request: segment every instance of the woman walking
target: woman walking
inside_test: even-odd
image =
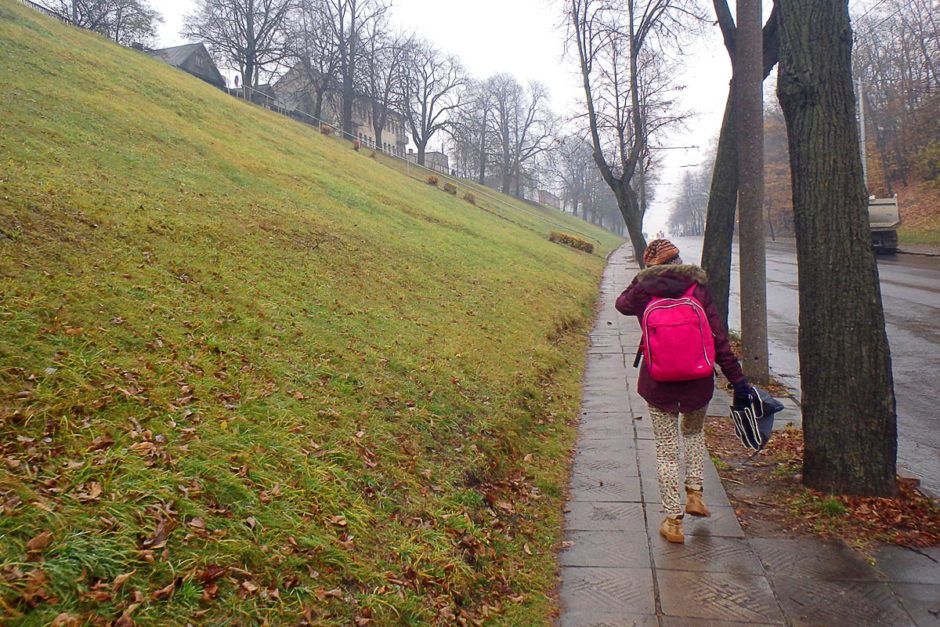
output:
[[[683,543],[684,537],[681,520],[683,516],[678,485],[679,477],[679,433],[680,426],[684,443],[686,467],[685,487],[686,497],[685,513],[696,516],[710,516],[703,498],[703,463],[707,454],[703,431],[706,408],[714,393],[714,376],[712,367],[707,368],[699,378],[679,380],[659,374],[659,380],[652,375],[649,365],[649,340],[644,336],[644,357],[640,370],[637,391],[648,404],[655,437],[659,489],[666,516],[659,529],[661,535],[670,542]],[[617,299],[616,307],[623,315],[636,315],[641,321],[653,299],[686,299],[696,307],[700,304],[708,321],[714,345],[714,360],[734,387],[735,403],[746,400],[752,391],[731,348],[724,328],[707,287],[707,278],[703,269],[695,265],[682,263],[677,246],[667,240],[658,238],[648,245],[643,256],[646,268],[637,274],[630,285]]]

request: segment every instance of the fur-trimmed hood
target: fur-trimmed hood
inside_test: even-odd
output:
[[[707,285],[707,273],[700,267],[693,264],[666,264],[660,265],[650,266],[639,272],[636,276],[637,282],[644,282],[648,277],[661,276],[668,274],[674,274],[681,275],[701,285]]]

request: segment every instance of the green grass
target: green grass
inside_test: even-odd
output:
[[[357,617],[378,624],[447,623],[462,615],[500,625],[550,622],[565,489],[588,330],[604,255],[620,240],[561,213],[477,195],[477,208],[295,122],[236,100],[180,72],[85,32],[65,27],[9,0],[0,0],[0,163],[0,615],[5,623],[47,624],[64,612],[84,622],[108,622],[127,613],[140,624],[352,623]],[[546,241],[557,223],[600,240],[596,255],[587,255]]]
[[[940,247],[940,225],[922,225],[915,229],[907,228],[903,226],[899,228],[898,233],[899,242],[902,244],[913,244]]]

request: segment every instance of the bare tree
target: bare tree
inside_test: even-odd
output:
[[[339,61],[336,41],[332,35],[333,31],[326,18],[326,13],[323,9],[323,0],[299,0],[298,9],[290,16],[287,41],[294,70],[299,73],[299,89],[308,95],[313,116],[322,118],[325,95],[336,87],[336,73]]]
[[[486,81],[493,104],[492,129],[499,147],[497,162],[501,173],[501,192],[508,193],[521,194],[520,182],[526,163],[553,147],[556,121],[548,105],[548,91],[542,83],[533,82],[525,89],[511,75],[499,74]]]
[[[632,243],[636,259],[642,266],[642,254],[646,244],[642,229],[645,205],[640,199],[645,185],[634,185],[634,177],[644,172],[652,133],[680,120],[682,116],[673,116],[665,103],[658,101],[656,96],[667,91],[665,85],[654,85],[658,81],[671,81],[666,73],[647,71],[666,61],[661,48],[665,43],[675,43],[689,22],[700,19],[694,0],[626,0],[622,3],[603,0],[566,0],[566,15],[569,26],[569,38],[577,49],[596,165],[615,196]]]
[[[458,109],[461,104],[460,96],[467,82],[459,62],[454,56],[446,56],[426,41],[418,41],[414,43],[404,65],[404,80],[402,84],[402,99],[405,117],[408,124],[412,140],[417,148],[417,162],[424,166],[426,149],[430,140],[435,134],[448,126],[450,113]]]
[[[319,4],[323,12],[324,22],[328,25],[334,42],[337,58],[336,72],[338,81],[341,87],[341,121],[343,132],[351,136],[353,132],[353,107],[357,91],[362,92],[358,83],[360,76],[360,57],[363,52],[363,43],[370,29],[376,31],[375,22],[381,21],[391,5],[389,0],[321,0]]]
[[[413,37],[405,34],[392,34],[386,30],[384,20],[376,19],[367,30],[362,61],[362,80],[363,90],[370,102],[372,124],[377,147],[383,147],[383,133],[389,122],[390,111],[401,111],[403,107],[400,98],[404,76],[404,63],[412,44]]]
[[[107,36],[116,42],[126,46],[136,42],[145,43],[154,41],[157,34],[156,29],[158,24],[163,22],[163,18],[153,9],[148,5],[140,0],[111,0],[112,7],[107,22]]]
[[[673,203],[669,219],[670,232],[682,235],[700,236],[704,234],[708,189],[708,170],[704,169],[697,171],[684,171],[680,185],[680,190]]]
[[[135,42],[151,42],[156,36],[156,25],[163,21],[161,16],[152,8],[146,0],[38,0],[41,5],[70,19],[74,24],[97,32],[117,42],[125,45]]]
[[[876,263],[870,240],[851,72],[851,31],[846,0],[780,0],[780,72],[777,91],[786,120],[790,151],[799,276],[799,347],[805,444],[803,482],[820,491],[872,495],[895,495],[897,431],[891,364]]]
[[[461,99],[461,106],[452,112],[448,129],[452,139],[455,154],[462,164],[467,175],[474,177],[481,184],[486,184],[487,169],[492,160],[492,155],[495,151],[491,122],[494,108],[491,78],[484,80],[468,80]]]
[[[593,163],[591,143],[583,136],[573,134],[562,137],[559,141],[557,148],[553,153],[555,160],[555,171],[563,191],[563,197],[565,208],[569,207],[574,215],[578,215],[579,210],[583,211],[588,199],[588,187],[592,172],[596,169]]]
[[[224,65],[241,73],[243,86],[256,87],[265,68],[286,58],[290,52],[285,40],[286,18],[295,6],[295,0],[197,0],[196,11],[185,18],[183,34],[204,41],[213,55]]]
[[[940,96],[940,20],[937,16],[936,3],[931,0],[885,0],[874,5],[859,17],[854,26],[856,42],[853,60],[854,75],[863,85],[866,113],[878,158],[869,172],[875,171],[876,176],[869,176],[869,187],[874,193],[893,194],[895,184],[907,185],[913,177],[931,173],[928,166],[926,174],[921,166],[928,154],[940,152],[940,137],[936,131],[931,132],[935,118],[933,111]]]

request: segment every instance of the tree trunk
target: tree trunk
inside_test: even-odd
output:
[[[734,115],[734,81],[732,77],[720,134],[709,197],[703,246],[702,265],[709,277],[709,286],[723,323],[727,327],[730,274],[738,186],[737,127]],[[763,77],[767,77],[778,61],[779,31],[778,9],[776,3],[763,29]],[[734,49],[735,29],[725,0],[714,0],[729,56],[734,60]]]
[[[701,264],[708,276],[710,292],[721,319],[727,329],[730,286],[730,275],[738,181],[737,145],[732,86],[729,91],[719,139],[709,195]]]
[[[627,229],[634,252],[634,256],[640,267],[644,268],[643,255],[647,245],[642,233],[642,225],[643,217],[640,211],[638,196],[632,188],[627,185],[621,188],[620,192],[616,194],[619,209]]]
[[[417,153],[417,164],[424,166],[425,164],[425,157],[427,141],[426,139],[425,141],[420,143],[416,143]]]
[[[790,157],[800,290],[799,343],[805,447],[803,482],[820,491],[870,495],[893,495],[896,491],[896,419],[891,362],[880,293],[878,271],[871,245],[856,122],[856,108],[851,77],[851,31],[846,0],[781,0],[781,60],[778,94],[786,120]]]
[[[736,4],[738,22],[738,36],[735,63],[735,112],[738,128],[738,201],[741,235],[739,243],[740,273],[739,271],[742,351],[741,360],[745,373],[752,381],[765,385],[769,382],[769,363],[767,329],[766,286],[766,263],[763,209],[764,182],[763,171],[763,119],[761,19],[761,0],[738,0]]]

